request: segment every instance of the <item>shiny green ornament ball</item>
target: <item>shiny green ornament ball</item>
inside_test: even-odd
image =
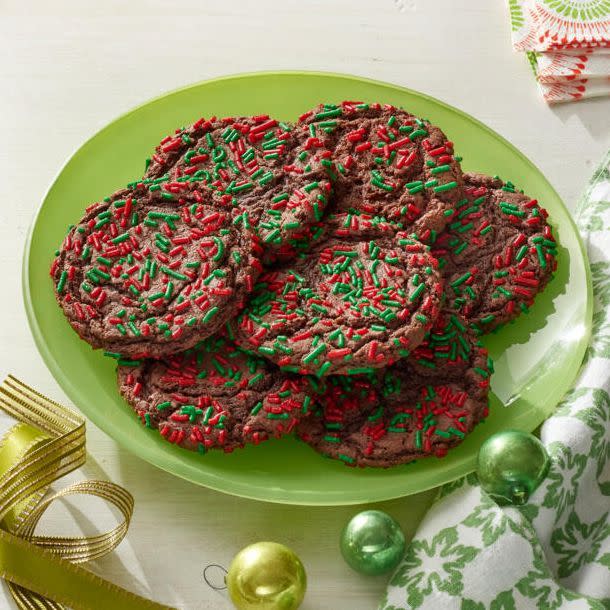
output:
[[[346,562],[355,570],[361,573],[372,575],[382,574],[393,570],[399,563],[405,552],[405,537],[398,523],[391,516],[384,512],[376,510],[368,510],[357,514],[348,523],[341,534],[340,545],[342,555]]]
[[[525,504],[531,495],[547,475],[550,464],[550,460],[545,448],[538,438],[531,434],[516,430],[506,430],[493,435],[486,440],[481,447],[478,454],[477,473],[481,487],[499,504],[504,505],[510,504],[519,505]]]

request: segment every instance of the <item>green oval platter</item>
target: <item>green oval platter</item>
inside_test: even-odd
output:
[[[469,115],[424,94],[398,86],[345,75],[305,72],[274,72],[230,76],[195,84],[153,99],[113,121],[81,146],[65,165],[46,194],[30,230],[23,261],[23,294],[31,329],[43,359],[66,394],[87,417],[129,451],[160,468],[198,484],[235,495],[273,502],[315,505],[339,505],[378,501],[414,494],[446,483],[473,471],[478,448],[488,435],[507,427],[532,431],[551,413],[575,379],[589,339],[592,313],[592,295],[587,259],[574,222],[555,190],[533,163],[506,140]],[[347,98],[399,105],[438,124],[454,142],[465,169],[497,174],[516,183],[548,209],[560,245],[557,275],[527,314],[484,340],[496,364],[490,417],[444,458],[429,458],[412,464],[385,470],[350,468],[320,456],[294,438],[275,440],[228,454],[220,452],[203,456],[169,445],[159,434],[143,427],[117,392],[114,361],[91,349],[70,328],[55,300],[48,268],[69,224],[78,220],[85,206],[142,175],[145,159],[163,136],[201,116],[267,113],[288,121],[320,102],[338,102]]]

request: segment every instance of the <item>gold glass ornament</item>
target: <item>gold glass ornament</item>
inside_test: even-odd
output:
[[[232,601],[238,610],[296,610],[300,605],[306,592],[306,575],[303,565],[295,553],[286,546],[273,542],[258,542],[242,549],[234,558],[230,564],[226,580],[228,591]]]

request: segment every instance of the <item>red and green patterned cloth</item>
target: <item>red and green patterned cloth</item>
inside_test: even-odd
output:
[[[610,0],[508,0],[511,19],[513,49],[526,53],[535,72],[543,98],[550,104],[581,99],[610,95]]]
[[[610,608],[610,151],[588,186],[578,214],[578,224],[588,249],[595,300],[592,337],[577,383],[542,427],[540,436],[552,460],[547,478],[524,507],[500,507],[481,489],[474,474],[443,487],[437,500],[420,525],[380,604],[380,610],[424,609],[429,610],[573,610]]]

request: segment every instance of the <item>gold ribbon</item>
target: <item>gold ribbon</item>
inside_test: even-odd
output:
[[[64,610],[68,607],[78,610],[113,608],[120,610],[175,610],[138,596],[101,578],[77,564],[101,557],[112,551],[127,534],[133,510],[133,498],[127,490],[110,482],[89,480],[74,484],[44,499],[50,484],[84,464],[86,460],[85,422],[79,415],[33,390],[11,375],[0,385],[0,408],[19,421],[0,441],[0,576],[7,581],[9,589],[20,610]],[[123,520],[117,527],[103,534],[87,537],[60,537],[35,535],[35,528],[45,511],[56,499],[77,494],[94,495],[111,503],[121,511]]]

